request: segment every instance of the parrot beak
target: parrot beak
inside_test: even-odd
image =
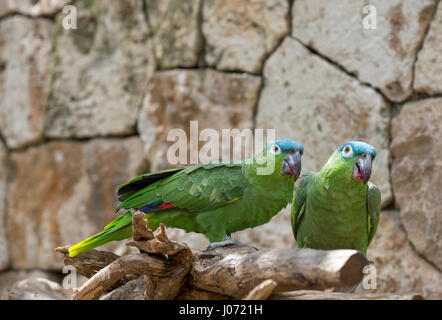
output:
[[[353,173],[352,177],[355,179],[360,180],[364,182],[364,184],[367,183],[370,178],[371,174],[372,166],[372,158],[369,154],[365,153],[363,153],[354,164]]]
[[[301,156],[298,150],[295,150],[287,154],[283,161],[283,168],[282,173],[286,175],[290,175],[294,176],[295,180],[295,181],[299,178],[301,171]]]

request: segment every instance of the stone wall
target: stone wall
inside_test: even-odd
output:
[[[53,252],[53,247],[74,243],[99,230],[113,218],[116,203],[115,186],[142,172],[170,167],[166,160],[168,131],[174,128],[189,129],[190,120],[199,120],[199,129],[248,128],[276,128],[276,136],[300,140],[305,146],[303,171],[319,170],[335,148],[346,140],[359,139],[373,144],[378,151],[372,180],[381,188],[383,210],[377,234],[368,252],[378,271],[377,292],[418,292],[429,298],[442,298],[442,77],[442,4],[437,0],[369,0],[377,8],[377,29],[367,30],[362,27],[364,1],[280,0],[126,0],[122,1],[48,0],[0,1],[0,272],[0,279],[13,273],[40,270],[60,272],[63,260]],[[259,247],[292,247],[296,245],[292,235],[287,208],[266,225],[234,234],[239,241]],[[198,250],[204,248],[208,242],[203,236],[170,229],[170,238],[185,241]],[[63,7],[68,3],[77,8],[77,30],[63,29]],[[124,244],[111,244],[106,248],[124,252]]]

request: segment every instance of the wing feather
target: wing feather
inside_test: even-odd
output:
[[[381,195],[380,191],[377,186],[368,181],[367,203],[368,219],[369,236],[368,245],[370,244],[376,232],[380,217],[381,203]]]
[[[154,183],[175,174],[185,168],[171,168],[173,169],[168,169],[155,172],[143,174],[117,187],[117,193],[119,197],[119,201],[122,202],[129,198],[133,193]]]
[[[303,174],[300,180],[299,185],[296,190],[291,215],[291,222],[294,235],[296,240],[298,227],[305,210],[306,205],[306,201],[309,185],[314,178],[315,174],[316,173],[311,172]]]
[[[220,207],[241,196],[248,183],[242,171],[242,167],[241,163],[231,164],[233,163],[211,162],[197,165],[186,168],[170,176],[155,182],[137,191],[123,201],[120,205],[121,208],[139,208],[156,201],[160,200],[164,202],[171,203],[175,207],[186,209],[191,212],[195,212],[214,209]]]

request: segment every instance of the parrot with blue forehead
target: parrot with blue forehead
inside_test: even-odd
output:
[[[291,222],[295,238],[299,248],[330,249],[355,249],[365,254],[369,245],[375,234],[380,217],[381,197],[379,189],[369,181],[371,174],[373,161],[376,156],[376,149],[367,143],[356,141],[349,141],[340,146],[331,156],[320,172],[310,172],[302,175],[293,202],[291,216]]]
[[[301,170],[301,157],[305,148],[299,143],[288,139],[281,139],[269,144],[260,152],[250,159],[234,162],[217,161],[198,164],[183,168],[174,168],[141,175],[116,188],[121,203],[117,209],[133,209],[141,211],[148,220],[148,228],[155,231],[161,222],[167,226],[204,234],[211,242],[228,241],[231,233],[248,228],[252,228],[266,223],[292,200],[295,181],[299,178]],[[109,242],[121,240],[132,236],[132,213],[128,211],[104,227],[103,231],[69,248],[69,256],[73,256]]]

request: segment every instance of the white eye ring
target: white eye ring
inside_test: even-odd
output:
[[[342,153],[343,157],[348,158],[350,158],[354,156],[354,153],[352,147],[349,145],[347,145],[343,147]]]
[[[275,144],[271,146],[270,151],[271,153],[275,155],[279,155],[281,152],[281,148],[277,145]]]

